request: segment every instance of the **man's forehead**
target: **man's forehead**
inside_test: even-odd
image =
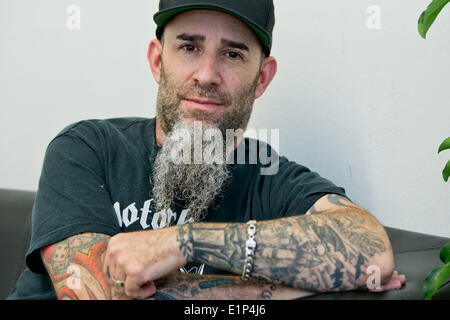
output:
[[[203,36],[207,39],[215,36],[220,37],[225,35],[240,38],[240,40],[252,41],[257,42],[258,40],[253,31],[243,22],[229,14],[213,10],[205,10],[191,10],[178,15],[168,22],[165,28],[170,33],[172,38],[178,37],[181,33],[194,34]]]

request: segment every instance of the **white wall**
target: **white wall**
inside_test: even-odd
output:
[[[279,61],[279,73],[264,97],[257,101],[250,126],[254,128],[280,129],[280,153],[309,167],[346,189],[351,199],[369,210],[385,225],[450,237],[450,185],[442,181],[441,172],[450,156],[450,152],[437,155],[438,145],[450,135],[450,8],[445,8],[431,30],[426,41],[417,34],[417,19],[430,0],[389,1],[385,0],[298,1],[276,0],[277,23],[275,28],[273,54]],[[68,124],[82,119],[127,116],[154,117],[156,88],[146,61],[147,46],[154,33],[153,14],[157,8],[157,1],[65,0],[0,0],[0,188],[36,190],[46,146],[54,135]],[[70,30],[66,27],[67,9],[72,4],[81,8],[81,30]],[[366,25],[370,15],[366,11],[371,4],[381,8],[381,29],[370,30]]]

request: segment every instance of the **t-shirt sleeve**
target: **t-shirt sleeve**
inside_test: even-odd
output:
[[[261,189],[263,193],[262,197],[265,198],[266,208],[268,207],[270,212],[271,218],[278,218],[304,214],[311,208],[314,203],[326,194],[337,194],[346,197],[345,190],[337,186],[330,181],[322,177],[317,173],[312,171],[306,167],[289,160],[285,157],[279,157],[279,168],[277,173],[272,176],[268,176],[263,179],[265,185]]]
[[[32,235],[29,249],[26,256],[26,264],[33,272],[46,273],[40,257],[39,249],[47,245],[58,242],[77,234],[91,232],[113,235],[119,233],[120,229],[107,187],[103,165],[103,157],[98,138],[94,134],[85,136],[73,134],[69,131],[56,137],[49,145],[46,151],[38,189],[32,212]]]

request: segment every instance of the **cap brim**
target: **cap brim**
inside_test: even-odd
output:
[[[214,10],[226,13],[231,15],[235,17],[248,25],[256,34],[266,48],[270,47],[270,39],[268,35],[259,27],[254,23],[245,17],[237,13],[225,8],[215,5],[184,5],[186,6],[181,6],[164,10],[157,12],[154,16],[154,20],[158,27],[162,27],[172,18],[177,15],[186,11],[200,9],[207,9]]]

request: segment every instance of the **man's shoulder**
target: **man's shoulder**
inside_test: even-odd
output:
[[[285,154],[281,154],[278,141],[267,142],[264,140],[251,137],[245,137],[244,141],[245,149],[245,156],[247,160],[250,160],[249,164],[255,164],[259,167],[262,167],[261,171],[257,171],[265,175],[272,177],[275,176],[281,176],[284,174],[290,174],[294,172],[298,174],[310,173],[311,171],[308,167],[296,161],[291,159]],[[239,159],[239,149],[235,150],[238,156],[235,155],[235,159]]]
[[[131,117],[119,117],[121,118],[97,119],[90,119],[78,121],[70,124],[60,131],[57,135],[57,137],[62,135],[69,134],[81,134],[94,131],[95,132],[115,132],[113,131],[122,132],[128,130],[133,127],[140,127],[150,125],[155,118]]]
[[[278,155],[278,153],[276,149],[276,147],[274,147],[269,143],[261,139],[245,136],[243,140],[245,146],[245,150],[249,151],[253,151],[253,149],[259,152],[259,151],[263,152],[263,151],[267,150],[269,156],[273,153]],[[242,145],[238,146],[242,148]]]
[[[264,140],[252,137],[245,136],[241,143],[239,145],[233,152],[232,156],[234,159],[231,167],[233,168],[237,167],[243,170],[251,169],[256,175],[255,177],[262,175],[268,175],[272,176],[277,174],[281,164],[284,164],[287,160],[284,156],[280,156],[278,152],[278,143],[276,142],[274,146]]]
[[[91,119],[78,121],[70,124],[63,129],[54,137],[52,141],[61,137],[70,136],[85,140],[100,139],[107,136],[112,137],[121,135],[130,136],[133,138],[133,136],[141,134],[146,130],[152,132],[148,129],[152,126],[155,118],[123,117],[121,118],[99,119]]]
[[[81,145],[85,145],[94,150],[109,148],[119,148],[124,145],[136,144],[143,148],[147,140],[151,141],[154,134],[154,118],[124,117],[120,118],[100,119],[91,119],[75,122],[67,126],[58,133],[49,143],[49,148],[51,145],[53,149],[58,147],[65,149],[67,148],[75,150]]]

